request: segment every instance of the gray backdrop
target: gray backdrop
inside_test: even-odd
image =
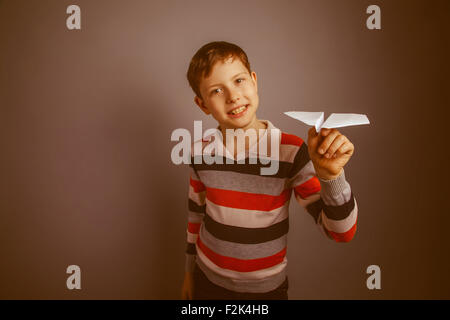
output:
[[[0,1],[0,299],[178,299],[183,276],[188,182],[188,167],[172,165],[170,135],[175,128],[193,129],[193,120],[204,120],[204,128],[216,126],[195,105],[185,75],[191,57],[199,47],[210,41],[223,40],[239,44],[247,53],[259,81],[260,104],[259,117],[270,121],[285,131],[306,138],[307,128],[281,112],[296,110],[366,113],[372,125],[341,129],[357,147],[345,171],[359,203],[358,231],[352,242],[343,245],[328,240],[318,231],[309,215],[292,200],[288,252],[291,299],[371,299],[450,298],[449,253],[448,167],[445,111],[449,106],[448,26],[450,7],[448,1],[127,1],[25,1]],[[73,3],[81,7],[81,30],[66,29],[66,7]],[[366,29],[366,8],[372,4],[380,5],[382,30]],[[66,289],[66,267],[72,264],[81,266],[81,290]],[[381,267],[381,290],[366,289],[366,268],[373,263]]]

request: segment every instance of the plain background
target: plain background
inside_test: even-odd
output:
[[[352,243],[336,244],[321,234],[307,213],[292,200],[288,252],[290,299],[450,299],[449,257],[448,154],[449,62],[449,1],[180,1],[60,1],[0,0],[0,299],[178,299],[183,276],[188,182],[188,166],[175,166],[170,159],[172,131],[179,127],[193,130],[193,120],[203,120],[204,129],[217,125],[196,107],[185,76],[189,62],[196,50],[209,41],[224,40],[238,44],[246,51],[259,82],[260,105],[259,118],[269,120],[284,131],[305,137],[308,128],[282,114],[288,110],[366,113],[372,125],[341,129],[357,147],[345,171],[359,204],[358,231]],[[72,3],[81,7],[81,30],[66,29],[66,8]],[[66,267],[73,264],[81,266],[81,290],[66,289]],[[366,29],[367,7],[373,3],[381,6],[381,30]],[[372,263],[381,267],[381,290],[366,289],[367,268]]]

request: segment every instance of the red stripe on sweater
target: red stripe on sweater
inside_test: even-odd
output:
[[[188,230],[190,233],[197,234],[199,233],[199,228],[200,230],[201,223],[196,223],[188,222]]]
[[[222,268],[236,271],[241,272],[248,272],[260,270],[272,267],[282,262],[286,254],[287,249],[286,247],[279,252],[271,256],[262,258],[252,259],[239,259],[231,257],[223,256],[216,253],[210,249],[198,238],[197,243],[198,246],[202,251],[213,263]]]
[[[321,186],[319,181],[317,177],[313,176],[312,178],[300,185],[294,188],[294,192],[302,198],[304,199],[309,196],[318,192],[321,190]]]
[[[203,183],[202,182],[197,180],[192,180],[194,179],[190,178],[190,185],[195,189],[193,190],[197,193],[200,192],[205,191],[205,187]]]
[[[343,233],[338,233],[331,231],[330,231],[325,228],[325,229],[332,238],[337,242],[347,242],[351,241],[354,236],[355,232],[356,234],[357,225],[357,221],[355,221],[355,223],[352,228],[347,231]]]
[[[261,194],[243,192],[228,190],[212,188],[207,187],[206,196],[208,200],[218,205],[226,207],[250,210],[270,211],[278,208],[284,205],[289,199],[291,195],[291,190],[289,189],[284,190],[280,195],[276,196]]]
[[[281,143],[282,145],[285,144],[291,145],[300,146],[303,144],[303,140],[301,138],[294,135],[289,134],[285,133],[282,133],[281,138]]]

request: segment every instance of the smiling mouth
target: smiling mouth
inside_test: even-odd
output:
[[[241,113],[247,109],[248,105],[249,104],[245,105],[244,105],[240,107],[238,107],[234,109],[229,112],[227,113],[231,115],[236,115]]]

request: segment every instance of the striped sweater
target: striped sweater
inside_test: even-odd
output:
[[[191,157],[189,190],[186,263],[186,271],[192,271],[196,263],[211,282],[228,289],[239,292],[265,292],[275,289],[285,280],[287,261],[286,255],[289,224],[288,213],[290,199],[293,190],[296,199],[311,215],[326,236],[338,242],[347,242],[352,239],[356,230],[357,212],[356,202],[343,172],[337,179],[325,181],[317,177],[305,143],[302,139],[294,135],[280,133],[279,170],[275,175],[267,176],[260,174],[261,163],[253,164],[240,164],[223,162],[223,164],[195,164]],[[265,121],[269,129],[276,129],[269,121]]]

